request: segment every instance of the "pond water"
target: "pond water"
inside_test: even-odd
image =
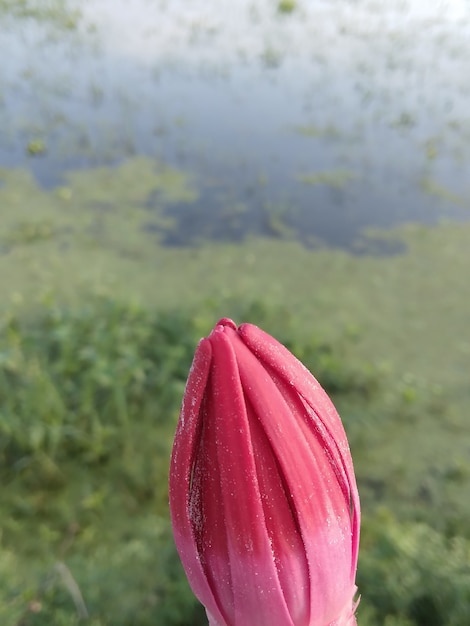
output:
[[[120,163],[136,154],[147,156],[188,173],[197,192],[192,202],[173,203],[166,209],[177,226],[164,232],[163,244],[184,245],[207,239],[238,241],[250,234],[297,238],[308,247],[326,245],[361,252],[392,252],[397,248],[370,234],[367,229],[388,228],[406,222],[435,223],[442,219],[468,220],[470,216],[470,108],[470,2],[342,0],[283,2],[263,0],[94,0],[47,3],[18,4],[0,1],[0,46],[4,60],[0,70],[0,166],[29,169],[45,189],[61,185],[66,171]],[[150,209],[156,198],[147,198]]]

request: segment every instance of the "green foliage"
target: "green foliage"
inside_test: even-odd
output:
[[[234,311],[238,320],[247,320],[262,327],[272,334],[292,352],[312,372],[329,394],[345,397],[358,396],[362,398],[371,398],[379,388],[379,374],[370,363],[351,360],[350,356],[354,348],[359,330],[353,327],[347,328],[335,338],[334,342],[318,333],[312,332],[305,337],[305,333],[299,334],[297,327],[298,321],[290,308],[280,306],[272,307],[260,301],[236,307]]]
[[[140,435],[141,424],[165,421],[174,416],[184,385],[194,345],[191,321],[178,315],[153,317],[144,310],[103,301],[90,303],[76,312],[51,307],[39,321],[25,327],[15,316],[4,321],[3,343],[0,354],[0,388],[6,396],[1,409],[0,432],[4,441],[1,452],[8,467],[12,467],[30,455],[42,453],[54,461],[77,456],[88,462],[98,462],[140,444],[132,438]],[[123,438],[123,431],[129,431],[132,422],[131,440]]]
[[[156,315],[133,305],[124,306],[109,300],[91,299],[79,309],[69,310],[50,305],[40,316],[29,319],[6,315],[0,337],[0,473],[3,486],[2,521],[4,550],[1,554],[0,576],[9,584],[0,585],[0,613],[2,625],[78,624],[77,601],[72,591],[78,587],[95,626],[164,623],[170,625],[196,624],[200,610],[187,585],[169,531],[166,478],[170,448],[184,385],[198,332],[190,316],[177,313]],[[56,569],[65,557],[68,577]],[[6,574],[9,570],[17,573],[17,581]]]
[[[382,510],[373,518],[364,524],[362,554],[358,575],[358,584],[365,594],[364,602],[374,607],[375,613],[386,624],[392,619],[401,624],[414,624],[420,626],[467,626],[469,617],[470,595],[470,541],[462,537],[446,537],[432,529],[429,525],[421,523],[398,523],[386,510]]]
[[[208,302],[197,316],[191,310],[155,311],[109,298],[90,297],[71,309],[50,301],[36,314],[5,313],[0,323],[0,475],[2,483],[0,553],[0,623],[9,626],[69,626],[83,622],[95,626],[201,626],[207,623],[204,612],[191,594],[172,541],[167,502],[167,473],[170,450],[185,381],[197,341],[212,328],[221,304]],[[396,384],[391,400],[379,370],[355,357],[360,330],[351,326],[335,338],[298,332],[297,317],[287,308],[239,301],[226,304],[229,316],[259,324],[284,342],[315,374],[339,406],[351,440],[363,498],[365,517],[358,582],[362,596],[359,612],[360,626],[464,626],[470,597],[469,548],[465,510],[442,510],[442,500],[414,499],[413,493],[403,492],[403,467],[396,462],[394,447],[377,467],[371,453],[383,437],[396,436],[420,421],[420,415],[445,417],[442,393],[430,394],[424,382],[406,376]],[[468,485],[468,466],[464,459],[455,459],[417,483],[427,493],[462,493]],[[407,518],[399,521],[383,510],[371,517],[372,508],[382,502],[390,508],[405,495]],[[378,474],[375,467],[387,468]]]
[[[49,561],[35,567],[33,572],[26,570],[25,564],[8,552],[0,552],[0,621],[7,626],[56,626],[76,624],[86,621],[94,626],[123,626],[131,624],[142,626],[152,626],[159,624],[196,626],[204,623],[204,615],[190,591],[176,553],[167,524],[165,532],[160,531],[158,518],[149,518],[145,524],[138,522],[138,528],[130,526],[131,520],[126,518],[129,528],[128,537],[96,544],[92,553],[76,553],[69,556],[66,563],[59,561]]]

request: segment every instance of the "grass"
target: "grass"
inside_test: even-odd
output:
[[[108,301],[93,301],[79,310],[69,311],[51,306],[41,318],[25,322],[12,317],[3,329],[1,384],[3,401],[0,416],[2,494],[2,562],[18,576],[9,578],[0,595],[2,624],[73,624],[83,602],[96,624],[124,624],[135,618],[139,624],[192,622],[192,614],[197,611],[178,564],[169,534],[166,485],[168,457],[179,405],[193,346],[194,325],[184,316],[179,327],[176,316],[154,316],[146,311]],[[186,346],[184,336],[191,339]]]

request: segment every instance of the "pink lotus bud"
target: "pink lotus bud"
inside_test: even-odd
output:
[[[355,577],[358,553],[360,514],[359,498],[347,439],[340,419],[330,399],[313,376],[285,347],[256,326],[244,324],[237,328],[232,320],[222,319],[208,337],[199,343],[188,379],[173,448],[170,472],[170,506],[175,542],[192,590],[207,609],[210,626],[352,626],[356,623],[354,613]]]

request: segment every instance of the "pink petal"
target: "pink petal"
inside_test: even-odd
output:
[[[241,342],[234,342],[241,379],[247,401],[253,406],[254,412],[259,419],[273,449],[292,498],[292,508],[295,512],[308,559],[310,584],[312,591],[310,599],[310,617],[309,626],[323,626],[336,617],[352,596],[351,565],[351,531],[349,517],[349,501],[345,500],[342,487],[338,484],[337,475],[333,466],[314,430],[308,426],[304,418],[305,410],[300,398],[292,388],[288,388],[290,407],[268,372],[248,348]],[[294,412],[292,404],[297,404]]]
[[[171,458],[169,481],[170,509],[175,543],[193,591],[216,620],[222,625],[226,623],[222,610],[216,601],[199,556],[199,550],[193,528],[203,525],[203,520],[194,517],[197,506],[193,499],[199,492],[192,488],[192,470],[199,443],[198,436],[202,427],[201,418],[201,406],[210,368],[212,353],[211,345],[207,339],[203,339],[198,346],[188,378]]]
[[[193,591],[206,607],[210,626],[355,626],[353,597],[359,535],[359,501],[347,439],[340,419],[331,401],[310,372],[281,344],[255,326],[244,324],[238,329],[232,320],[223,319],[198,347],[189,376],[174,444],[170,473],[170,507],[176,544]]]
[[[266,530],[266,523],[256,469],[252,438],[243,391],[241,387],[237,362],[231,341],[233,329],[217,327],[210,337],[213,353],[213,364],[208,395],[207,418],[211,422],[210,427],[214,429],[214,441],[218,460],[222,499],[220,506],[224,513],[228,555],[220,555],[229,566],[231,584],[234,596],[234,612],[228,623],[234,626],[246,624],[247,616],[258,626],[293,626],[281,588],[270,542]],[[218,557],[214,549],[211,564]],[[208,493],[206,497],[211,498],[212,494]]]
[[[329,447],[338,470],[344,471],[347,483],[353,518],[352,536],[353,544],[351,571],[352,580],[354,580],[357,563],[359,544],[360,506],[354,471],[347,438],[340,418],[331,400],[318,382],[302,363],[297,359],[279,342],[256,326],[249,324],[242,324],[237,330],[246,344],[260,360],[270,372],[274,372],[301,395],[304,401],[311,409],[311,416],[316,422],[318,426],[323,426],[322,431],[334,443]]]

